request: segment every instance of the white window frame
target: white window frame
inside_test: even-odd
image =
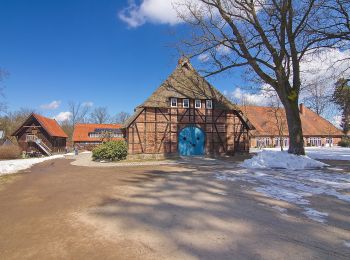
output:
[[[213,109],[213,104],[212,100],[206,100],[206,108],[209,109]],[[210,104],[210,106],[207,105]]]
[[[328,145],[328,147],[332,147],[334,143],[333,137],[327,137],[325,138],[326,142],[326,145]]]
[[[202,103],[200,99],[196,99],[195,102],[195,108],[199,108],[199,110],[202,106]],[[197,104],[198,100],[200,105],[198,107]]]
[[[268,137],[259,137],[261,138],[257,138],[257,147],[265,148],[270,146],[270,138]]]
[[[177,98],[172,98],[171,97],[170,102],[171,107],[177,107],[178,105],[178,103]],[[173,101],[175,101],[175,105],[173,105]]]
[[[275,137],[274,140],[274,145],[277,147],[281,147],[281,141],[283,142],[283,146],[286,147],[290,146],[289,145],[289,138],[283,137],[282,136],[282,141],[280,137]]]
[[[318,147],[322,146],[322,139],[319,137],[310,137],[309,140],[310,145],[313,146]]]
[[[190,106],[190,100],[188,99],[183,99],[183,107],[185,108],[189,108]],[[189,102],[187,104],[187,106],[185,106],[185,101]]]
[[[333,144],[333,138],[331,137],[326,137],[326,143],[329,144]]]

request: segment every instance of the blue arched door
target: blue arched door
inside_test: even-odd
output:
[[[179,136],[179,141],[178,139],[179,145],[179,154],[183,156],[200,155],[204,155],[205,147],[205,134],[202,129],[199,128],[194,126],[188,126],[190,127],[186,127],[180,131]]]

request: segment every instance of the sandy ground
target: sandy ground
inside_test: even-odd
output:
[[[350,259],[350,213],[349,204],[330,197],[313,198],[312,202],[315,206],[326,207],[330,213],[328,222],[324,224],[311,221],[301,214],[298,208],[287,203],[270,199],[250,190],[244,183],[234,182],[223,182],[214,178],[212,172],[224,169],[228,165],[208,160],[191,165],[184,163],[174,165],[100,168],[73,166],[69,159],[59,159],[37,165],[23,174],[16,174],[13,181],[8,179],[0,185],[0,259]],[[276,206],[288,207],[288,214],[281,214]]]
[[[68,159],[72,159],[71,165],[89,167],[99,167],[97,168],[106,167],[115,167],[136,166],[145,166],[164,165],[173,165],[177,164],[176,161],[172,160],[159,160],[137,161],[130,161],[124,162],[126,161],[112,162],[102,162],[94,161],[90,158],[92,158],[92,154],[87,152],[83,153],[81,153],[77,156],[73,155],[66,155],[65,157]]]

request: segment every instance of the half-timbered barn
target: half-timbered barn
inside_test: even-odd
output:
[[[50,155],[54,153],[59,153],[65,151],[67,138],[68,137],[56,121],[56,120],[44,117],[38,114],[32,113],[16,131],[12,134],[16,139],[20,148],[24,151],[28,153],[36,153],[46,155]]]
[[[179,62],[178,66],[170,76],[144,103],[136,108],[134,114],[124,125],[129,154],[160,154],[169,155],[173,154],[186,155],[217,155],[249,152],[249,137],[248,133],[252,126],[243,115],[237,106],[224,97],[218,90],[211,85],[193,68],[188,59],[183,58]]]

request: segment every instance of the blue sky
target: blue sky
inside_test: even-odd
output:
[[[126,12],[130,2],[122,0],[57,0],[53,1],[41,0],[1,0],[0,5],[0,29],[1,33],[0,48],[0,67],[9,72],[9,76],[4,80],[6,100],[10,110],[15,110],[21,107],[32,108],[45,115],[52,117],[67,110],[67,101],[91,102],[96,106],[107,106],[112,114],[122,111],[132,112],[135,107],[148,97],[175,68],[179,56],[175,49],[169,46],[176,41],[170,34],[169,30],[181,32],[185,25],[169,22],[155,15],[155,19],[142,13],[141,22],[134,27],[117,17],[122,12]],[[230,78],[224,77],[217,77],[209,80],[220,90],[232,91],[237,84],[241,84],[239,73]],[[198,65],[198,60],[193,60],[194,66]],[[44,106],[54,101],[59,101],[49,106]]]

